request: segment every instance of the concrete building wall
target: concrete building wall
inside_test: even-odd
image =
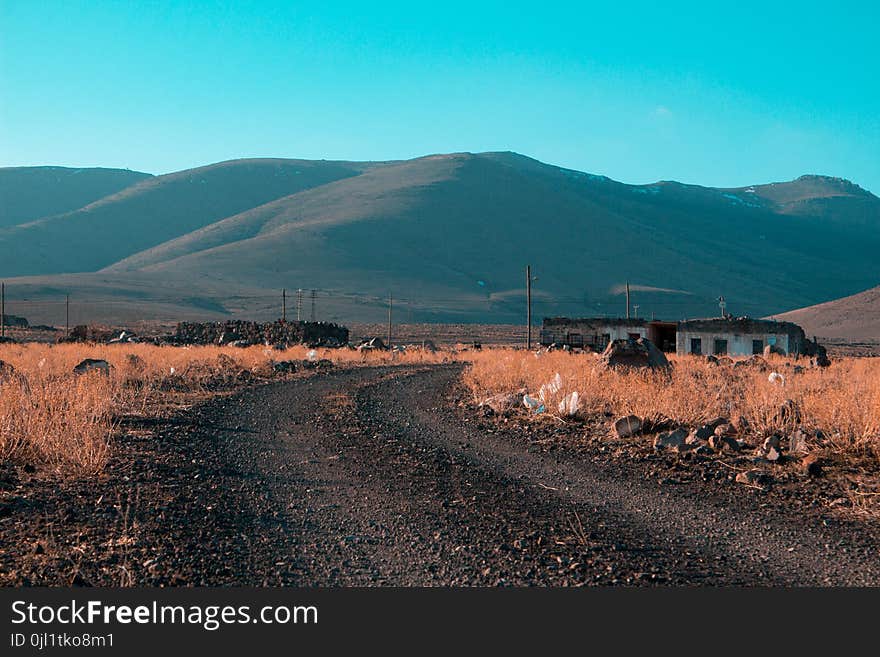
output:
[[[553,343],[566,344],[571,334],[579,334],[585,345],[592,346],[619,339],[626,339],[632,334],[641,337],[648,337],[648,326],[641,320],[626,321],[621,319],[604,321],[600,318],[588,320],[545,321],[540,333],[540,344],[548,345]]]
[[[787,354],[791,353],[790,336],[786,333],[738,333],[719,331],[691,330],[679,328],[676,337],[676,351],[679,355],[692,354],[692,339],[701,339],[701,355],[715,354],[715,340],[727,340],[725,355],[734,356],[749,356],[755,353],[753,341],[761,340],[760,354],[767,345],[773,345],[782,349]]]

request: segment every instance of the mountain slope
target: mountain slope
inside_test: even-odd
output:
[[[237,160],[150,178],[75,211],[0,230],[0,276],[94,271],[137,252],[185,234],[228,216],[298,191],[360,173],[366,165],[341,162],[262,159],[258,160]]]
[[[844,180],[810,175],[791,182],[732,189],[718,189],[668,182],[637,186],[550,165],[513,153],[459,153],[377,164],[275,160],[237,161],[151,179],[76,212],[0,232],[0,252],[14,253],[11,264],[0,263],[0,274],[36,275],[13,283],[36,299],[73,287],[120,304],[124,299],[246,315],[276,312],[275,289],[316,289],[341,320],[378,319],[389,291],[417,320],[520,321],[524,299],[523,268],[528,262],[539,279],[533,285],[534,315],[625,313],[623,283],[629,280],[640,315],[673,319],[716,314],[718,296],[725,295],[730,313],[760,316],[839,297],[876,284],[876,254],[880,248],[880,199]],[[44,274],[55,271],[93,272],[60,278]],[[172,289],[183,290],[189,301],[170,297]]]
[[[450,311],[463,304],[486,314],[519,312],[523,264],[530,261],[543,279],[535,286],[539,307],[582,313],[623,312],[616,286],[628,279],[640,284],[641,308],[669,317],[714,313],[716,296],[724,294],[736,312],[758,314],[850,288],[854,276],[863,281],[873,276],[873,254],[880,243],[877,233],[855,241],[846,231],[833,236],[813,220],[778,212],[777,202],[769,198],[753,206],[732,200],[730,192],[666,182],[648,186],[632,186],[544,164],[514,153],[437,155],[392,165],[271,202],[119,262],[104,272],[140,271],[175,278],[199,278],[264,287],[280,287],[284,281],[295,281],[297,286],[337,289],[380,298],[391,283],[409,297],[442,298]],[[649,288],[666,288],[685,292],[663,292]]]
[[[105,196],[112,194],[143,180],[150,178],[150,174],[127,170],[100,168],[75,168],[42,166],[38,167],[12,167],[0,168],[0,228],[24,223],[41,218],[78,209]]]
[[[803,326],[809,335],[833,338],[846,338],[851,339],[880,338],[880,287],[875,287],[854,295],[777,315],[779,319],[795,322]]]

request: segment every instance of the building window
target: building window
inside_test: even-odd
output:
[[[701,338],[691,338],[690,349],[691,354],[698,355],[702,355],[702,342]]]
[[[575,347],[579,348],[584,346],[583,334],[572,332],[567,335],[567,344],[572,347]]]
[[[728,351],[728,341],[725,339],[714,339],[714,348],[713,353],[716,355],[726,355]]]
[[[756,355],[763,354],[764,345],[763,340],[759,339],[753,339],[752,342],[752,353]]]

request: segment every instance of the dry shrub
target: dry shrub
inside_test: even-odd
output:
[[[40,464],[59,472],[96,473],[104,467],[110,454],[109,441],[118,417],[133,414],[156,415],[190,403],[206,395],[234,389],[246,382],[273,375],[272,363],[279,360],[306,360],[310,349],[297,345],[281,352],[261,345],[244,348],[212,346],[171,347],[142,344],[105,345],[28,343],[0,345],[0,360],[13,366],[16,374],[0,380],[0,460],[14,460]],[[351,366],[390,364],[442,363],[454,358],[454,354],[416,350],[392,353],[384,351],[362,352],[346,349],[317,349],[313,357]],[[109,377],[95,371],[82,376],[73,375],[72,368],[86,358],[106,360],[111,366]]]
[[[640,370],[610,371],[596,367],[597,359],[594,354],[571,354],[563,352],[535,353],[508,349],[499,349],[473,354],[472,365],[464,374],[464,380],[478,401],[494,394],[525,391],[536,397],[540,388],[559,373],[564,384],[558,392],[545,394],[547,410],[552,415],[563,396],[573,391],[579,391],[582,414],[636,415],[651,419],[669,418],[692,426],[722,416],[737,422],[744,420],[754,440],[778,432],[787,434],[799,427],[811,432],[822,431],[829,449],[852,455],[858,454],[876,460],[880,452],[880,359],[842,359],[823,369],[808,369],[795,373],[795,361],[777,357],[770,361],[771,368],[785,375],[785,385],[768,382],[768,372],[752,367],[717,366],[696,357],[686,356],[673,358],[674,368],[668,373]]]

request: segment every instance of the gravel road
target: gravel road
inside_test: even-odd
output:
[[[8,584],[68,583],[72,577],[82,584],[366,586],[379,585],[857,585],[880,584],[877,528],[838,520],[794,504],[788,505],[725,482],[649,477],[650,463],[606,458],[595,447],[551,445],[525,430],[493,430],[458,405],[460,366],[347,369],[256,388],[207,403],[147,441],[130,441],[114,463],[135,463],[125,473],[92,485],[70,484],[53,493],[21,485],[18,501],[8,501],[0,536],[4,549],[2,581]],[[35,518],[33,508],[47,502],[50,493],[61,499],[43,521]],[[87,545],[85,558],[71,559],[71,545]]]

